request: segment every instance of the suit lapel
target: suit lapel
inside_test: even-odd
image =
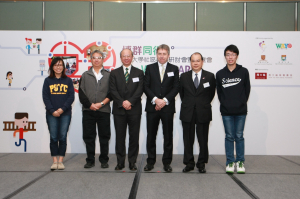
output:
[[[191,69],[188,73],[188,77],[187,82],[188,80],[189,87],[194,94],[196,90],[196,89],[194,85],[192,73],[192,71]]]
[[[153,75],[159,79],[159,82],[161,82],[160,73],[158,62],[157,62],[155,67],[154,68],[154,73],[157,73],[155,74]]]
[[[120,77],[124,83],[125,84],[126,84],[125,75],[123,68],[123,67],[122,65],[119,69],[118,73]],[[118,70],[117,68],[116,70]]]
[[[127,82],[126,86],[130,86],[128,85],[132,83],[132,78],[134,78],[135,73],[135,69],[131,64],[131,68],[129,76],[128,83]]]
[[[170,68],[168,61],[166,64],[166,66],[164,76],[162,83],[166,80],[167,77],[168,79],[168,72],[173,72],[171,70],[171,66]]]
[[[202,68],[202,72],[200,82],[197,90],[196,93],[197,95],[203,88],[204,90],[203,84],[206,80],[206,74],[204,70]]]

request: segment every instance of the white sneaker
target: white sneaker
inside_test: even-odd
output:
[[[58,163],[56,162],[54,162],[51,167],[51,170],[55,170],[58,169]]]
[[[232,173],[230,174],[234,173],[235,168],[235,164],[236,163],[232,162],[228,164],[226,168],[226,173]]]
[[[243,161],[239,161],[235,164],[237,164],[237,173],[242,174],[246,173],[245,172],[244,162]]]
[[[58,164],[57,169],[62,170],[66,169],[65,168],[65,167],[62,162],[58,162]]]

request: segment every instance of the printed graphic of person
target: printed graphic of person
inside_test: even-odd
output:
[[[25,38],[27,46],[26,45],[26,49],[28,49],[28,54],[30,54],[30,49],[32,49],[32,47],[30,46],[32,43],[32,39],[28,38]]]
[[[40,38],[36,38],[36,42],[38,51],[38,54],[40,54],[40,44],[42,44],[42,39]]]
[[[39,60],[39,64],[41,72],[41,76],[43,76],[43,72],[45,69],[45,60]]]
[[[9,82],[8,86],[11,87],[12,79],[13,79],[12,72],[10,71],[8,71],[6,77],[6,78]]]
[[[23,137],[23,133],[29,131],[24,131],[23,129],[28,126],[28,113],[24,113],[23,111],[23,113],[19,112],[20,113],[15,113],[15,120],[14,124],[18,127],[18,130],[14,131],[13,137],[16,137],[16,133],[19,132],[19,143],[15,142],[16,147],[21,145],[21,141],[24,141],[24,152],[26,152],[26,141]]]

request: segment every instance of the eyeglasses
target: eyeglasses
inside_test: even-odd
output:
[[[102,59],[102,57],[98,56],[100,57],[92,57],[92,59]]]
[[[236,57],[238,55],[236,54],[226,54],[226,57]]]
[[[63,67],[63,65],[61,64],[56,64],[52,67]]]
[[[122,58],[129,58],[133,56],[130,55],[122,55]]]

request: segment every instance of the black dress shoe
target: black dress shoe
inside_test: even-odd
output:
[[[154,167],[154,165],[148,164],[144,167],[144,171],[151,171]]]
[[[124,167],[124,165],[118,164],[117,165],[115,168],[115,170],[122,170]]]
[[[129,163],[129,169],[132,171],[136,171],[137,169],[136,164],[134,163]]]
[[[164,168],[163,169],[167,172],[172,172],[172,167],[168,164],[164,165]]]
[[[194,167],[187,166],[181,171],[185,173],[190,171],[195,169],[194,168]]]
[[[95,163],[87,162],[84,166],[84,168],[91,168],[95,166]]]
[[[199,169],[198,167],[199,173],[206,173],[205,164],[203,163],[204,164],[200,164]]]
[[[101,163],[101,168],[108,168],[109,166],[109,164],[107,163]]]

